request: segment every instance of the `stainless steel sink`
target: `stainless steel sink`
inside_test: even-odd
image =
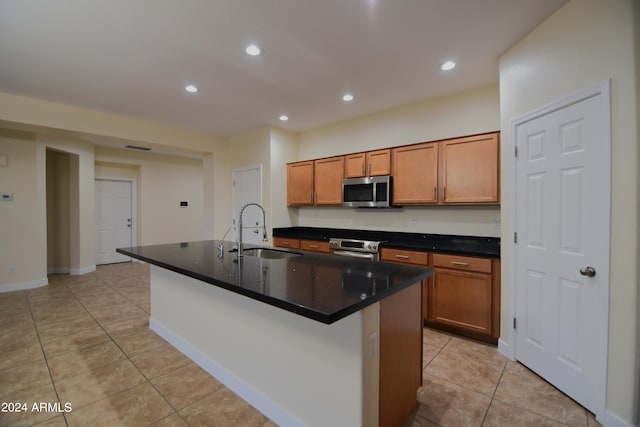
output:
[[[264,248],[249,248],[243,250],[243,255],[251,256],[268,259],[280,259],[290,257],[299,256],[303,255],[301,253],[285,251],[276,249]]]

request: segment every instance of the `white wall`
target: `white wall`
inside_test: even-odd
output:
[[[423,102],[343,122],[299,134],[299,160],[304,160],[422,142],[499,130],[500,122],[498,85],[483,88]],[[298,208],[298,225],[306,226],[384,230],[424,233],[469,235],[498,237],[500,232],[500,210],[498,206],[472,207],[424,206],[390,210],[361,210],[345,208],[321,207]]]
[[[638,325],[639,285],[638,261],[639,257],[639,199],[638,188],[639,176],[638,99],[638,44],[634,45],[634,13],[632,0],[603,1],[599,0],[572,0],[500,58],[500,72],[502,151],[502,195],[511,193],[511,148],[510,121],[517,116],[606,79],[612,79],[612,203],[609,351],[609,359],[607,394],[607,409],[613,417],[629,425],[638,424],[640,395],[638,391],[640,374],[638,354],[640,329]],[[506,332],[510,327],[509,308],[511,285],[508,281],[508,267],[511,261],[508,245],[502,247],[502,338],[506,340]],[[503,196],[502,211],[503,224],[502,239],[507,241],[512,234],[508,216],[511,208],[510,200]],[[638,7],[635,8],[635,19],[638,24]]]
[[[112,172],[122,177],[137,176],[137,212],[138,216],[137,231],[137,244],[142,245],[199,240],[205,239],[204,200],[203,184],[204,180],[202,159],[179,157],[96,146],[95,152],[96,168],[96,175],[109,176]],[[179,205],[180,201],[188,201],[188,207],[182,209]]]
[[[47,284],[46,234],[45,171],[45,147],[35,140],[35,135],[24,132],[11,131],[0,129],[0,153],[8,157],[8,166],[0,167],[0,192],[13,194],[13,201],[0,201],[0,291],[11,285],[22,284],[27,287]],[[42,166],[39,170],[37,160],[41,162]]]
[[[275,128],[271,128],[271,156],[270,160],[271,168],[271,195],[272,227],[289,227],[298,224],[298,209],[292,208],[287,208],[286,180],[287,172],[286,163],[298,160],[298,135],[295,133]]]

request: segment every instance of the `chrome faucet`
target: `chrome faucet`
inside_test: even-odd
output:
[[[262,211],[263,219],[263,241],[267,241],[266,220],[266,214],[264,209],[259,203],[251,202],[244,205],[241,209],[239,215],[238,229],[237,236],[237,257],[239,258],[243,256],[242,229],[243,231],[243,213],[246,208],[253,205],[258,207]]]

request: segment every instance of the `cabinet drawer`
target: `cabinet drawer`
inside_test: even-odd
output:
[[[386,248],[382,248],[381,253],[381,260],[389,262],[397,262],[411,264],[424,265],[424,266],[428,265],[428,253],[424,252],[404,250],[398,249]]]
[[[300,240],[298,239],[293,239],[278,237],[274,237],[273,241],[275,247],[290,248],[299,249],[300,247]]]
[[[433,257],[433,263],[434,267],[440,267],[487,273],[491,273],[492,270],[491,265],[491,259],[461,256],[454,255],[434,254]]]
[[[329,247],[329,243],[324,241],[302,240],[300,240],[300,245],[299,249],[318,252],[328,253],[330,252]]]

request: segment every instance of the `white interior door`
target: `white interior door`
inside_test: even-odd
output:
[[[515,226],[517,241],[515,245],[516,315],[516,358],[599,417],[604,415],[607,363],[609,270],[610,206],[610,142],[608,116],[609,103],[608,83],[603,88],[551,106],[541,113],[515,124],[517,159],[515,165],[517,185]]]
[[[262,175],[260,166],[250,167],[251,168],[234,169],[232,172],[233,193],[232,191],[232,214],[234,231],[232,239],[237,240],[237,233],[240,209],[248,203],[262,203],[261,191],[262,185],[261,179]],[[263,243],[263,219],[262,212],[258,207],[250,206],[243,212],[243,242],[253,244],[259,245]]]
[[[95,213],[96,223],[95,244],[96,252],[95,256],[97,265],[131,261],[131,258],[117,253],[115,249],[121,247],[131,247],[133,243],[132,187],[132,181],[124,181],[95,179]]]

